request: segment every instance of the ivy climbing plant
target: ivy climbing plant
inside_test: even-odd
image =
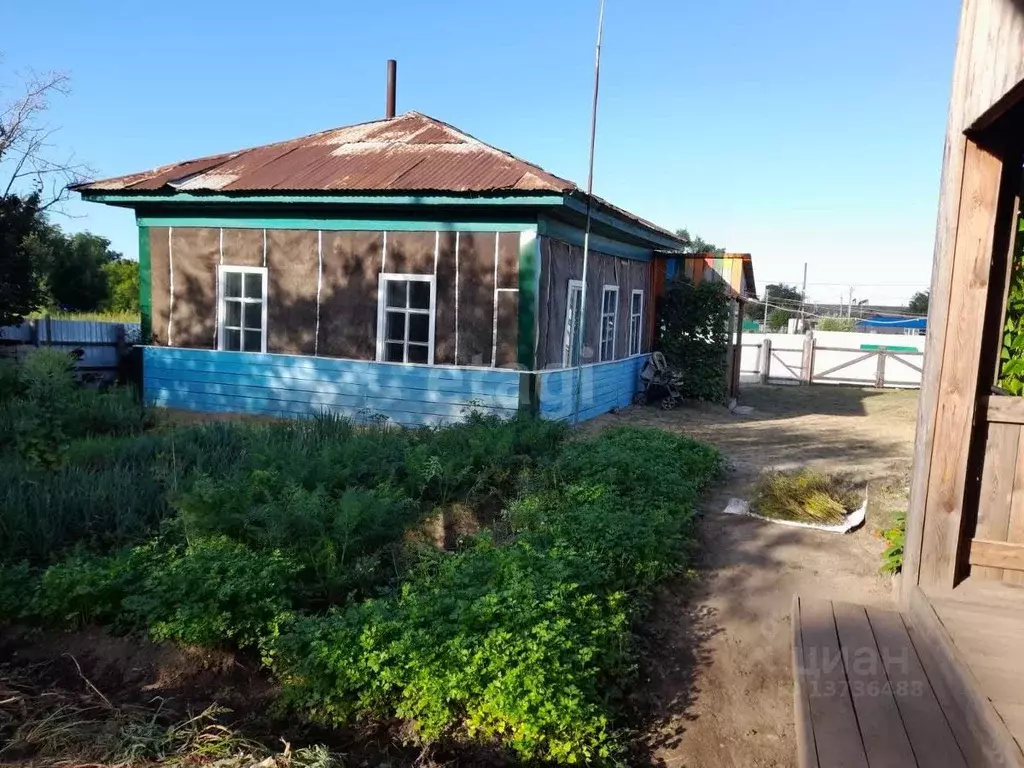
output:
[[[696,286],[684,278],[676,278],[668,287],[658,306],[658,347],[664,354],[669,365],[681,372],[683,376],[681,389],[684,397],[708,401],[724,401],[727,389],[727,359],[730,301],[723,283],[706,279]]]
[[[1015,395],[1024,395],[1024,238],[1019,231],[1014,251],[1014,261],[1008,293],[1007,308],[1001,352],[1000,387]]]

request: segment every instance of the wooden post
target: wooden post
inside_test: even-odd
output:
[[[811,385],[813,378],[813,371],[815,340],[812,333],[806,333],[804,336],[801,364],[801,385]]]
[[[878,348],[877,363],[875,381],[875,388],[884,388],[885,384],[885,369],[887,354],[885,346]]]
[[[735,364],[734,353],[736,346],[734,341],[735,323],[735,303],[730,301],[729,314],[727,321],[727,339],[726,362],[726,381],[727,397],[734,397],[733,385],[734,369]]]
[[[770,338],[765,338],[762,343],[761,355],[760,380],[760,384],[768,384],[770,375],[771,353],[772,346]]]
[[[736,342],[733,351],[733,364],[730,396],[735,397],[739,396],[739,389],[742,361],[742,352],[744,304],[743,300],[737,299],[736,304],[737,319],[736,326]]]

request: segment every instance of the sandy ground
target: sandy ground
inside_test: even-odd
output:
[[[864,604],[892,605],[892,582],[878,574],[883,544],[876,535],[905,504],[913,444],[917,392],[821,387],[748,387],[741,402],[756,409],[749,416],[737,416],[718,406],[685,406],[667,413],[654,408],[632,408],[602,417],[589,428],[599,429],[615,424],[650,425],[690,435],[717,445],[731,462],[729,475],[704,500],[700,528],[703,550],[694,575],[677,579],[660,593],[647,631],[643,690],[637,692],[638,706],[650,712],[650,727],[638,739],[638,761],[663,766],[698,768],[761,768],[796,765],[792,701],[790,613],[793,596],[840,598]],[[793,529],[753,519],[725,516],[720,511],[732,496],[743,497],[763,469],[807,466],[849,475],[869,487],[868,524],[846,536]]]

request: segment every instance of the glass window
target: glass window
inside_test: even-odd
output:
[[[378,332],[378,360],[389,362],[433,364],[434,276],[382,274],[381,278]]]
[[[578,366],[581,352],[582,295],[582,282],[578,280],[569,280],[566,310],[566,321],[563,339],[563,367]]]
[[[221,293],[219,312],[219,349],[230,351],[266,352],[266,292],[267,272],[265,268],[219,266]]]
[[[628,354],[631,356],[641,353],[642,337],[643,311],[643,290],[632,290],[630,306],[629,349]]]
[[[618,305],[618,286],[604,285],[602,297],[602,307],[600,331],[600,361],[611,360],[615,358],[615,341]]]

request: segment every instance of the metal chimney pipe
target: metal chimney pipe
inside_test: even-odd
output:
[[[397,63],[394,59],[387,60],[387,78],[386,101],[386,119],[391,119],[395,117],[396,105],[396,85]]]

